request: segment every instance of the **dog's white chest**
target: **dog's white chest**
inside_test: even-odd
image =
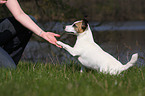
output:
[[[99,54],[100,52],[104,52],[103,51],[99,46],[94,43],[82,42],[84,43],[79,44],[79,47],[77,48],[81,49],[80,54],[78,58],[78,59],[82,64],[83,65],[89,68],[95,69],[98,70],[101,59],[99,60],[96,59],[100,57]]]

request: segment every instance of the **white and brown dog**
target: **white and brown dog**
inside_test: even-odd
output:
[[[76,36],[77,34],[77,40],[75,45],[73,46],[75,47],[70,47],[69,45],[65,44],[60,41],[57,41],[57,45],[58,44],[64,48],[66,50],[73,56],[78,56],[78,60],[80,61],[82,65],[88,68],[94,69],[98,71],[99,72],[108,73],[112,75],[120,74],[122,71],[126,70],[131,67],[135,64],[138,58],[138,53],[132,55],[132,57],[130,61],[125,65],[124,65],[112,56],[106,52],[102,50],[100,46],[95,43],[93,39],[92,33],[87,20],[86,19],[82,19],[84,20],[74,22],[72,25],[70,25],[66,26],[65,31],[68,32],[73,32]],[[81,71],[82,73],[82,68]]]

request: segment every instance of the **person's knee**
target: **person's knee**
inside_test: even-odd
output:
[[[16,64],[15,63],[8,53],[0,47],[0,68],[14,69],[16,69]]]

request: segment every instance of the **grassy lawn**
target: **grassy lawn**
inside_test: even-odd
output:
[[[121,75],[117,76],[112,76],[99,73],[95,72],[97,71],[87,70],[81,74],[79,71],[80,67],[73,63],[71,64],[63,64],[59,65],[59,64],[55,65],[51,64],[31,63],[27,63],[21,62],[18,66],[16,70],[14,70],[0,69],[0,96],[145,96],[145,68],[143,67],[139,68],[135,66],[124,72]]]

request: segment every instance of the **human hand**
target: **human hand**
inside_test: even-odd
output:
[[[40,36],[52,44],[56,45],[57,47],[62,48],[61,46],[56,43],[57,41],[55,37],[56,35],[56,37],[60,37],[60,35],[50,32],[42,32],[40,35]]]
[[[3,4],[7,2],[7,0],[0,0],[0,4]]]

